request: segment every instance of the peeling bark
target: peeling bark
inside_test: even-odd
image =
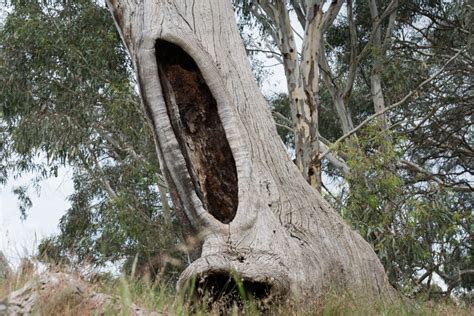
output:
[[[334,18],[334,14],[342,4],[342,1],[336,1],[324,15],[321,1],[317,0],[312,0],[305,3],[306,17],[302,25],[305,31],[300,61],[298,57],[298,51],[295,41],[288,11],[283,1],[259,1],[257,5],[271,21],[275,22],[277,31],[273,32],[273,37],[282,54],[290,102],[290,106],[295,133],[296,164],[303,175],[312,186],[318,190],[321,190],[321,165],[319,158],[318,112],[319,102],[319,75],[318,58],[323,30],[328,22]],[[261,15],[258,11],[254,9],[254,14]],[[302,11],[299,16],[302,18]]]
[[[125,1],[109,0],[108,4],[135,66],[143,103],[153,124],[161,166],[176,203],[182,207],[184,218],[203,239],[201,256],[184,271],[178,283],[178,288],[182,290],[196,275],[202,283],[220,284],[236,273],[250,289],[255,288],[258,296],[322,299],[329,292],[349,293],[368,297],[393,298],[394,293],[388,282],[381,264],[370,245],[347,225],[314,188],[309,185],[295,164],[290,160],[278,135],[268,106],[253,77],[236,24],[230,1],[212,0],[203,3],[186,0]],[[170,57],[159,53],[161,40],[179,47],[196,67],[185,67],[181,58],[174,64],[168,65]],[[313,85],[318,70],[309,71],[307,85]],[[219,203],[211,204],[210,190],[217,190]],[[210,185],[206,186],[206,176],[224,182]],[[236,180],[230,175],[234,165]],[[216,127],[212,132],[208,130],[208,125]]]
[[[318,62],[319,48],[321,41],[324,17],[320,1],[307,1],[308,11],[308,15],[303,42],[300,86],[299,88],[304,92],[304,97],[303,107],[297,109],[299,115],[296,126],[298,137],[295,137],[297,145],[297,164],[311,185],[319,191],[321,190],[321,165],[319,159],[319,131],[318,123],[319,101],[319,71]]]

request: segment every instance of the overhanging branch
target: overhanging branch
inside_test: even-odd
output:
[[[344,140],[348,138],[374,119],[385,113],[390,110],[394,109],[402,104],[406,101],[421,88],[431,81],[437,77],[443,72],[447,65],[451,63],[454,59],[460,55],[463,50],[460,50],[445,63],[438,72],[437,72],[430,77],[426,79],[399,101],[387,107],[382,110],[375,113],[367,118],[357,126],[353,129],[339,138],[339,139],[334,142],[334,146],[330,147],[318,157],[321,161],[328,153],[334,149],[335,145],[339,144]]]

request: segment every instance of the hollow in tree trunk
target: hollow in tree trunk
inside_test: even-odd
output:
[[[244,280],[244,285],[257,296],[322,297],[329,292],[347,292],[358,295],[387,298],[393,297],[393,291],[388,283],[383,267],[369,244],[348,226],[315,189],[310,186],[290,159],[277,133],[269,108],[254,79],[235,21],[231,1],[213,0],[207,1],[171,0],[140,1],[136,0],[109,0],[108,5],[113,15],[119,31],[133,61],[144,106],[154,129],[158,155],[180,219],[203,239],[201,255],[181,275],[178,285],[181,289],[193,276],[210,280],[209,284],[219,287],[231,274],[236,273]]]

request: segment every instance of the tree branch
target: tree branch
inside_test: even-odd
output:
[[[280,119],[281,119],[287,123],[291,126],[293,126],[294,123],[289,119],[280,113],[276,111],[272,111],[272,114],[276,117]]]
[[[426,79],[399,101],[389,106],[382,110],[375,113],[367,118],[356,127],[349,132],[340,137],[334,144],[334,146],[338,144],[355,133],[369,122],[388,111],[394,109],[402,104],[414,94],[422,87],[433,80],[442,73],[447,66],[449,64],[457,57],[458,57],[463,50],[460,50],[445,63],[438,72],[437,72],[430,77]],[[333,149],[329,148],[319,156],[319,159],[322,159]]]
[[[349,99],[355,79],[358,66],[357,57],[357,31],[353,15],[353,11],[352,0],[347,0],[347,14],[350,36],[350,60],[348,76],[347,82],[344,91],[343,95],[343,99],[346,103],[348,99]]]
[[[328,153],[325,157],[329,163],[335,167],[340,170],[343,176],[346,177],[350,174],[350,169],[346,162],[344,161],[336,155],[331,154],[333,153]],[[329,148],[327,145],[320,141],[319,144],[320,149],[326,152]]]
[[[306,21],[306,16],[305,9],[301,1],[297,0],[291,0],[290,3],[294,9],[299,22],[304,29]]]
[[[458,185],[447,183],[441,179],[441,178],[427,170],[416,164],[406,160],[402,159],[401,161],[400,159],[401,164],[408,166],[411,169],[424,174],[428,176],[427,177],[440,185],[444,186],[449,187],[454,191],[461,192],[474,192],[473,188],[467,185]]]
[[[394,29],[397,12],[397,10],[393,10],[390,14],[388,24],[382,46],[383,55],[387,51],[389,46],[391,42],[391,37]],[[398,7],[398,0],[394,3],[394,7]]]
[[[278,127],[284,128],[285,129],[292,133],[296,132],[294,130],[294,129],[286,125],[275,122],[275,125]]]
[[[392,0],[380,17],[373,25],[373,27],[368,40],[366,44],[360,53],[357,57],[357,64],[361,61],[370,50],[370,45],[376,37],[378,30],[381,26],[382,21],[388,16],[395,10],[397,9],[398,0]]]
[[[324,34],[331,25],[332,25],[340,10],[344,1],[340,0],[333,0],[330,5],[328,9],[325,13],[322,22],[322,33]]]

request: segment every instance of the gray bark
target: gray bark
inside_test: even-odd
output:
[[[379,53],[374,55],[374,60],[371,72],[371,93],[375,112],[379,112],[385,110],[385,102],[382,85],[382,76],[383,66],[382,62],[385,57],[386,51],[389,45],[394,25],[396,14],[396,9],[390,15],[386,32],[385,37],[382,39],[382,29],[378,26],[380,23],[380,17],[378,8],[375,0],[371,0],[369,5],[372,21],[372,25],[374,33],[373,42],[373,47]],[[384,128],[388,128],[390,124],[388,117],[383,113],[380,118],[383,120]],[[394,0],[394,7],[398,6],[398,1]]]
[[[369,244],[348,226],[315,189],[307,183],[294,163],[290,160],[278,135],[268,106],[253,77],[236,24],[230,1],[212,0],[204,2],[187,0],[161,0],[149,1],[127,0],[109,0],[108,5],[135,66],[143,103],[153,124],[161,165],[174,199],[183,216],[203,240],[202,253],[181,275],[177,286],[181,289],[196,275],[200,280],[226,278],[235,272],[243,279],[245,285],[255,285],[267,295],[320,298],[333,291],[369,297],[394,298],[394,293],[387,280],[383,267]]]

